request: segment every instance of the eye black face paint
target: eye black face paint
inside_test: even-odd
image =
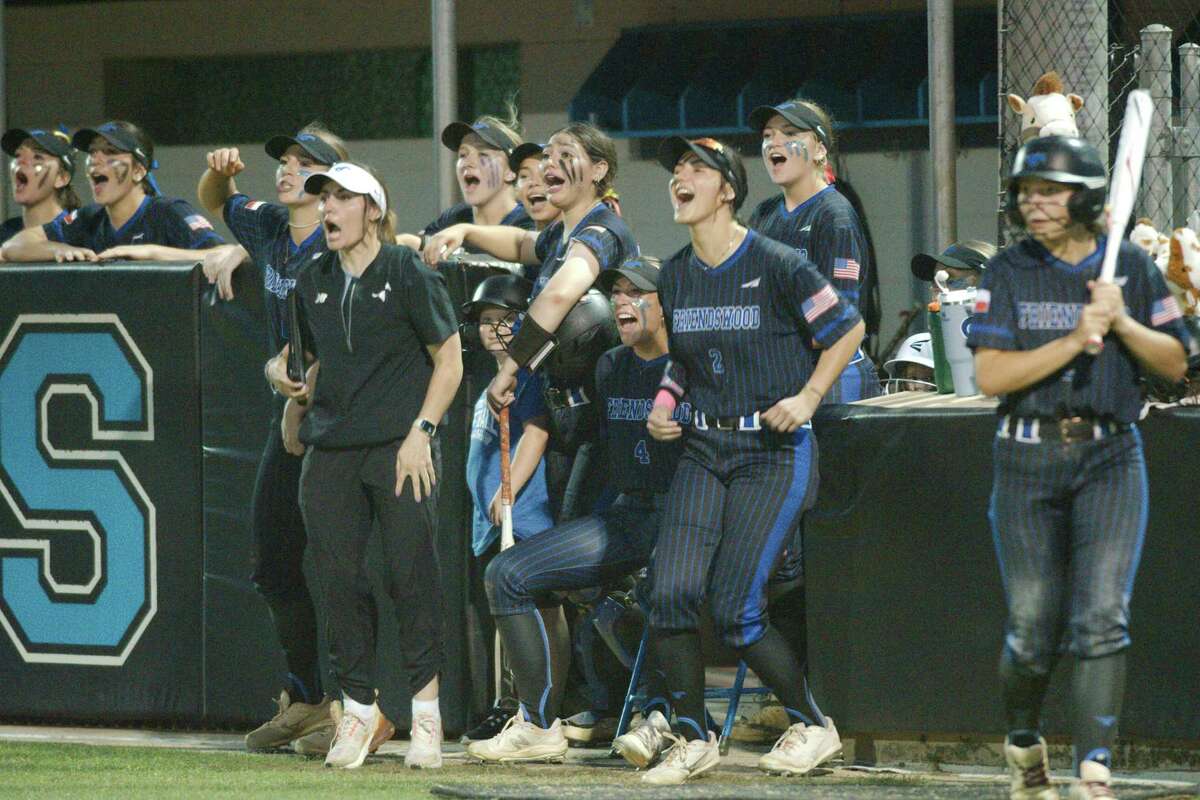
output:
[[[36,175],[38,175],[38,189],[44,188],[46,183],[50,177],[50,172],[44,164],[35,164],[33,168]]]
[[[484,183],[488,189],[493,190],[499,187],[502,181],[500,166],[499,162],[488,153],[481,153],[479,156],[479,162],[484,178]]]
[[[122,161],[110,161],[109,163],[113,170],[117,183],[122,185],[128,181],[131,170],[130,165]]]
[[[564,174],[566,181],[572,184],[579,184],[582,180],[582,172],[578,158],[572,155],[571,157],[560,156],[559,161],[559,165]]]
[[[796,140],[786,142],[785,147],[788,153],[798,157],[805,161],[811,161],[809,152],[806,143]]]

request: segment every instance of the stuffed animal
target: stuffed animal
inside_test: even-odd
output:
[[[1186,315],[1195,315],[1200,301],[1200,242],[1195,231],[1189,228],[1177,228],[1173,233],[1169,246],[1170,256],[1166,275],[1168,285]]]
[[[1057,72],[1053,71],[1044,74],[1038,79],[1028,100],[1009,93],[1007,99],[1010,108],[1022,117],[1021,142],[1041,136],[1054,135],[1079,136],[1074,114],[1085,104],[1083,98],[1076,94],[1063,94],[1063,83]]]
[[[1139,218],[1129,236],[1130,240],[1148,253],[1165,278],[1170,254],[1170,238],[1158,232],[1149,218]]]

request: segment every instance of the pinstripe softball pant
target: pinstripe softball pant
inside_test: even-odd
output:
[[[1006,657],[1034,673],[1049,673],[1062,644],[1077,657],[1088,659],[1111,655],[1129,647],[1129,603],[1145,535],[1148,511],[1148,488],[1140,433],[1136,429],[1099,439],[1069,444],[1056,441],[1026,442],[1005,434],[994,441],[994,483],[989,512],[1008,608],[1005,638]]]
[[[651,621],[656,630],[697,630],[700,608],[707,600],[717,633],[729,646],[745,649],[767,633],[767,583],[803,513],[815,500],[818,475],[816,439],[808,426],[790,435],[766,431],[687,430],[685,449],[668,494],[652,568]]]

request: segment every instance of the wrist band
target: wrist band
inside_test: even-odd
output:
[[[653,406],[665,406],[669,411],[674,412],[678,404],[678,398],[668,389],[664,387],[659,389],[653,401]]]
[[[522,320],[520,328],[509,343],[508,351],[511,358],[521,367],[535,371],[558,343],[553,334],[542,328],[531,315],[527,314]]]

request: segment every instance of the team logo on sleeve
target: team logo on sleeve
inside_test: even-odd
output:
[[[78,210],[73,210],[66,214],[63,218],[63,223],[69,225],[74,223],[77,218],[78,214]]]
[[[982,314],[987,313],[990,307],[990,291],[986,289],[978,289],[976,295],[974,309],[974,314]]]
[[[1182,315],[1179,307],[1174,297],[1169,295],[1153,303],[1151,314],[1151,325],[1154,327],[1160,327],[1180,318]]]
[[[246,210],[251,211],[256,211],[264,205],[264,201],[255,200],[248,202],[245,206]]]
[[[190,229],[194,231],[207,229],[212,231],[212,224],[203,216],[199,214],[196,214],[185,217],[184,221],[188,225]]]
[[[855,259],[849,258],[838,258],[834,260],[833,278],[845,280],[858,280],[860,272],[860,265]]]
[[[836,306],[838,302],[838,296],[831,286],[827,285],[802,303],[801,309],[807,322],[812,323],[828,310]]]

